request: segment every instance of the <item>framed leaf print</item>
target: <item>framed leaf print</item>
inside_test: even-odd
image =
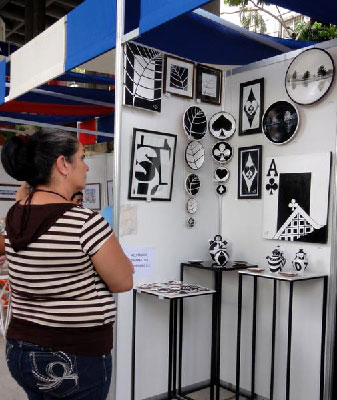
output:
[[[164,92],[170,93],[175,95],[182,96],[188,98],[193,98],[194,74],[194,63],[189,61],[174,57],[170,56],[165,56],[165,63],[164,88]]]
[[[171,200],[176,147],[177,137],[176,135],[134,128],[129,185],[129,189],[128,198],[138,200],[164,200],[169,201]]]
[[[152,111],[161,112],[162,81],[163,54],[160,52],[151,48],[145,47],[133,42],[129,42],[124,47],[124,105],[128,105],[141,108]]]
[[[203,102],[215,104],[220,105],[221,102],[222,72],[221,70],[198,64],[196,67],[196,99],[199,99]]]
[[[262,133],[262,118],[264,111],[264,78],[263,78],[243,83],[240,84],[240,98],[239,121],[239,135],[246,135],[258,133]]]

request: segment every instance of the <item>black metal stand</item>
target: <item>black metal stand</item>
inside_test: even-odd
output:
[[[251,388],[250,399],[255,399],[255,363],[256,341],[256,303],[258,288],[257,282],[258,278],[273,279],[273,300],[272,323],[272,341],[271,358],[270,381],[270,400],[274,399],[274,373],[275,351],[275,344],[277,309],[277,281],[286,281],[289,285],[288,312],[287,364],[286,362],[286,400],[290,400],[290,395],[291,375],[290,370],[292,338],[292,325],[293,321],[292,316],[294,283],[317,279],[323,279],[322,322],[321,345],[320,372],[320,400],[323,400],[324,388],[324,355],[325,351],[326,319],[327,289],[328,275],[311,274],[307,273],[293,277],[285,277],[279,274],[263,273],[254,273],[246,271],[239,271],[238,302],[237,340],[236,386],[236,400],[239,400],[240,394],[240,366],[241,344],[241,328],[242,306],[242,281],[243,275],[247,275],[253,277],[254,282],[253,293],[253,308],[252,341],[252,355],[251,378]]]
[[[220,345],[221,341],[221,316],[222,294],[222,275],[224,272],[235,271],[258,266],[249,264],[245,265],[239,265],[232,262],[228,262],[225,267],[220,267],[210,262],[203,262],[201,263],[181,263],[180,280],[183,280],[184,274],[184,268],[195,268],[213,272],[214,276],[214,289],[217,293],[213,296],[212,317],[212,338],[211,367],[210,395],[210,399],[214,399],[219,400],[220,396],[220,387],[223,387],[220,383],[220,359],[221,349]],[[179,389],[181,394],[181,357],[179,357]],[[181,319],[182,319],[183,308],[180,309]],[[181,326],[181,330],[180,334],[182,337],[182,323]],[[182,351],[182,346],[179,350]]]
[[[148,294],[155,296],[158,299],[162,299],[169,300],[170,311],[169,312],[169,334],[168,341],[169,343],[168,378],[167,399],[185,399],[190,400],[190,398],[181,393],[181,375],[182,353],[183,312],[183,299],[198,297],[205,295],[213,295],[213,306],[214,304],[215,291],[211,290],[207,292],[196,293],[192,295],[185,295],[182,297],[168,297],[134,289],[133,292],[133,315],[132,338],[131,378],[131,400],[135,400],[135,374],[136,352],[136,303],[137,293]],[[177,388],[177,363],[179,368],[178,373],[178,391]],[[179,309],[179,324],[178,321],[178,307]],[[178,364],[177,361],[177,355],[178,357]]]

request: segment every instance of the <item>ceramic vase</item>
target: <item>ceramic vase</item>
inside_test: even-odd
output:
[[[270,271],[274,273],[275,272],[281,272],[286,262],[283,251],[280,247],[281,246],[277,246],[272,252],[272,255],[266,257],[269,267]]]
[[[221,235],[215,235],[214,239],[210,239],[209,242],[209,252],[213,260],[217,265],[221,266],[225,266],[229,259],[229,256],[226,250],[227,245],[228,243],[224,240],[223,240]]]
[[[294,260],[292,261],[292,265],[296,272],[300,273],[304,271],[307,267],[308,265],[308,261],[306,253],[302,250],[304,249],[300,249],[296,254]]]

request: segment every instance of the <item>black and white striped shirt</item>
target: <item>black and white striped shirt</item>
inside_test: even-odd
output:
[[[92,327],[110,324],[114,321],[116,313],[116,306],[113,296],[94,268],[91,258],[101,247],[112,234],[110,227],[100,215],[89,209],[77,207],[73,207],[62,214],[48,230],[28,245],[25,249],[15,252],[8,237],[5,238],[6,254],[9,264],[9,272],[12,295],[12,316],[16,319],[20,319],[48,327],[71,328]]]

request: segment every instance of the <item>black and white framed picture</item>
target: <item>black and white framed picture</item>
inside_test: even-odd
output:
[[[21,185],[9,184],[0,184],[0,201],[15,201],[16,199],[16,194],[20,186]]]
[[[205,150],[203,146],[200,141],[194,140],[190,142],[189,142],[185,150],[185,160],[188,166],[193,170],[197,170],[201,168],[205,160]]]
[[[171,201],[175,159],[176,145],[177,139],[176,135],[134,128],[132,150],[128,198],[138,200],[156,200]]]
[[[257,146],[243,147],[238,149],[238,199],[260,199],[261,197],[262,166],[262,145],[255,145]]]
[[[298,56],[294,58],[288,68],[285,79],[285,86],[287,93],[292,100],[297,103],[303,105],[313,104],[322,98],[327,93],[331,86],[335,75],[335,69],[334,62],[330,54],[325,50],[317,48],[313,48],[302,51]]]
[[[262,133],[262,118],[264,111],[264,78],[260,78],[262,79],[258,79],[240,84],[240,95],[239,118],[239,135],[245,135],[258,133]]]
[[[315,243],[326,243],[328,236],[328,209],[331,153],[315,153],[284,156],[267,157],[265,161],[264,178],[264,205],[263,238],[289,241],[301,241]]]
[[[108,180],[107,183],[107,202],[109,206],[112,206],[113,204],[113,182],[112,180]]]
[[[286,101],[277,101],[268,107],[263,117],[262,128],[263,126],[263,132],[267,139],[271,142],[279,145],[284,144],[290,141],[295,135],[298,129],[299,123],[299,115],[295,107],[290,103]]]
[[[223,111],[213,114],[209,121],[209,130],[212,135],[216,138],[220,140],[225,140],[231,137],[235,133],[236,129],[236,122],[234,118],[231,114]]]
[[[151,48],[145,47],[133,42],[128,42],[124,47],[124,104],[149,110],[159,112],[161,111],[162,81],[163,71],[163,54],[157,50]]]
[[[233,149],[231,145],[229,143],[225,142],[216,142],[212,149],[212,156],[214,160],[220,163],[227,163],[232,158],[233,154]]]
[[[170,93],[172,94],[189,98],[193,98],[194,94],[193,90],[194,84],[194,63],[189,61],[171,56],[166,55],[165,58],[164,81],[164,92]]]
[[[207,118],[204,112],[200,107],[194,106],[190,106],[185,112],[183,116],[183,127],[185,132],[190,139],[194,139],[198,140],[203,138],[205,136],[207,129]]]
[[[83,206],[90,209],[95,210],[100,210],[101,208],[101,187],[100,183],[88,183],[84,189],[83,190]]]
[[[196,98],[204,102],[219,105],[221,104],[222,74],[222,71],[218,69],[212,68],[204,65],[198,64],[196,67]]]

